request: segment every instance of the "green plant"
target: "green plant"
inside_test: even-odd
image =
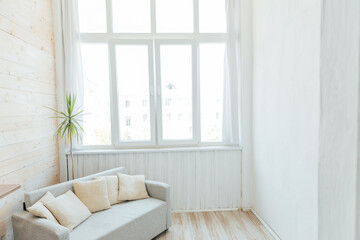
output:
[[[50,118],[56,118],[60,120],[57,129],[55,133],[55,137],[57,141],[63,139],[66,134],[70,149],[70,155],[72,163],[72,177],[74,177],[74,172],[73,149],[73,140],[75,140],[79,143],[81,141],[84,131],[80,123],[82,121],[81,116],[85,115],[83,110],[75,110],[77,96],[73,94],[66,93],[66,107],[65,112],[59,111],[55,109],[47,107],[45,107],[59,114],[55,117]]]

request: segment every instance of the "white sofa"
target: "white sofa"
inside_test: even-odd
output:
[[[82,223],[71,232],[66,228],[60,225],[45,219],[36,217],[26,211],[17,213],[12,216],[12,221],[15,240],[99,240],[97,239],[106,240],[116,239],[129,240],[149,240],[166,230],[171,226],[170,200],[170,188],[168,184],[152,181],[146,181],[146,187],[149,194],[150,198],[146,199],[125,202],[120,204],[112,205],[110,209],[95,213],[89,218]],[[25,203],[26,207],[32,206],[36,202],[49,190],[54,196],[58,196],[70,190],[73,191],[72,182],[77,181],[88,180],[98,176],[114,175],[125,170],[122,168],[116,168],[96,174],[70,181],[39,189],[31,192],[25,193]]]

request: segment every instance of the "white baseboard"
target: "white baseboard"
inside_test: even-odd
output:
[[[183,213],[200,212],[209,212],[226,211],[237,211],[240,209],[236,208],[222,208],[220,209],[205,209],[189,210],[173,210],[170,212],[175,213]]]
[[[280,238],[274,231],[264,220],[253,208],[242,208],[243,211],[251,211],[258,219],[270,234],[274,239],[275,240],[281,240]]]
[[[252,211],[252,208],[247,208],[249,207],[245,208],[241,208],[242,211]]]

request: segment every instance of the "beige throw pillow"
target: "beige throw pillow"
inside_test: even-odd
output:
[[[69,191],[62,195],[61,195],[54,199],[44,203],[44,204],[51,212],[59,222],[63,226],[67,228],[71,231],[77,226],[89,217],[91,216],[89,209],[81,202],[73,192],[69,190]]]
[[[105,180],[107,187],[107,191],[110,204],[111,205],[123,202],[119,200],[118,201],[119,188],[119,184],[118,177],[115,175],[111,176],[107,176],[97,177],[93,179],[105,179]]]
[[[74,189],[74,191],[77,197],[87,206],[90,211],[91,212],[95,212],[110,208],[110,204],[108,195],[106,182],[105,179],[99,179],[95,180],[75,182],[73,183]]]
[[[44,206],[44,203],[56,198],[49,192],[47,192],[43,197],[32,206],[26,209],[29,211],[29,212],[38,217],[44,218],[49,220],[58,224],[59,223],[49,210]]]
[[[134,200],[146,198],[149,198],[149,196],[146,189],[145,182],[145,176],[143,175],[136,175],[132,176],[124,174],[119,173],[118,175],[119,181],[119,191],[118,200],[124,201],[127,200]]]

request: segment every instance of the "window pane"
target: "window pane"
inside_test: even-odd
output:
[[[193,32],[193,0],[156,0],[156,22],[157,32],[166,33],[172,33],[176,32],[179,33],[186,33]]]
[[[146,33],[151,31],[150,4],[150,0],[112,0],[113,18],[113,28],[114,32],[131,33]]]
[[[123,141],[147,141],[151,139],[150,126],[150,114],[149,83],[148,48],[146,45],[118,45],[116,48],[116,64],[118,87],[118,96],[120,131],[120,139]]]
[[[199,0],[199,31],[202,32],[211,33],[222,32],[226,32],[226,28],[225,5],[225,0]]]
[[[84,112],[90,114],[84,115],[83,120],[84,120],[83,125],[85,133],[83,141],[84,145],[100,145],[111,144],[111,131],[110,108],[109,80],[108,51],[107,44],[81,44],[84,78]]]
[[[224,61],[225,45],[221,43],[215,44],[200,44],[200,83],[201,105],[201,138],[203,142],[215,142],[222,141],[222,120],[223,98],[224,70]]]
[[[193,135],[192,112],[192,51],[190,45],[164,45],[160,47],[161,77],[162,111],[162,116],[163,140],[192,139]],[[180,116],[189,116],[187,117],[177,117]]]
[[[106,17],[106,1],[104,0],[78,0],[79,18],[79,24],[80,32],[106,32],[107,30]]]

